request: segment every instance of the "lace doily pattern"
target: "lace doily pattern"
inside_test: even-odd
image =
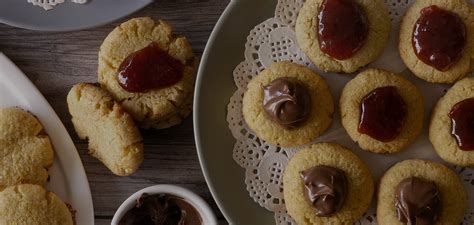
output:
[[[238,89],[232,96],[228,105],[227,120],[231,131],[236,141],[233,151],[233,158],[245,171],[245,181],[250,197],[261,206],[275,213],[275,220],[277,225],[295,225],[294,221],[286,214],[283,196],[282,175],[289,160],[299,149],[286,149],[273,146],[258,138],[245,124],[242,113],[242,100],[245,89],[249,81],[260,72],[275,62],[289,60],[309,67],[324,76],[328,82],[335,99],[339,99],[340,91],[344,85],[352,77],[344,76],[337,76],[323,73],[316,68],[299,48],[296,39],[294,28],[299,10],[304,4],[304,0],[279,0],[275,12],[275,17],[263,22],[250,31],[245,47],[245,60],[236,67],[233,73],[235,83]],[[388,46],[380,58],[370,66],[386,69],[395,72],[402,72],[406,69],[398,54],[396,39],[400,20],[406,9],[414,0],[384,0],[389,11],[392,22],[392,33]],[[470,202],[463,225],[474,224],[474,169],[460,168],[454,168],[461,178],[469,195]],[[334,141],[357,149],[357,145],[352,142],[340,124],[339,115],[335,114],[332,128],[314,142],[329,141]],[[376,225],[375,207],[372,207],[355,225]],[[443,88],[431,86],[425,82],[418,83],[423,91],[437,93],[434,98],[441,95]],[[377,178],[384,171],[377,165],[369,165]],[[403,160],[414,155],[392,156],[397,159],[390,158],[390,163]],[[366,161],[375,161],[360,150],[356,152]],[[423,140],[412,147],[429,146],[428,140]],[[436,157],[435,152],[428,148],[428,158]],[[427,100],[433,104],[436,100]]]
[[[33,5],[41,7],[46,10],[50,10],[54,8],[57,5],[61,3],[64,3],[64,0],[28,0],[28,2],[33,4]],[[82,4],[88,3],[86,2],[89,0],[71,0],[71,2]]]

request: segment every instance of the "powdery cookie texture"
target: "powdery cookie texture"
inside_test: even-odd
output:
[[[425,179],[434,182],[439,189],[440,193],[442,208],[438,218],[436,224],[456,225],[461,224],[467,205],[467,198],[466,193],[460,180],[454,172],[445,166],[440,164],[428,161],[413,159],[415,160],[408,160],[398,163],[392,167],[385,173],[381,179],[378,191],[377,218],[378,225],[405,225],[398,220],[396,211],[395,202],[396,188],[400,182],[407,178],[414,177]]]
[[[389,38],[391,27],[391,21],[383,0],[354,0],[361,8],[365,13],[368,24],[368,33],[364,45],[351,58],[344,60],[339,60],[332,57],[321,51],[317,34],[318,20],[318,15],[320,7],[325,0],[307,0],[301,9],[298,16],[295,27],[297,40],[299,45],[302,50],[318,68],[327,72],[338,72],[351,73],[368,64],[376,60],[387,44]]]
[[[464,0],[416,0],[411,7],[408,8],[404,16],[400,25],[399,48],[400,55],[407,67],[418,77],[429,82],[440,83],[452,83],[462,78],[469,72],[474,70],[474,11],[471,5]],[[443,9],[456,13],[465,23],[467,35],[467,43],[462,58],[448,70],[444,72],[440,71],[418,59],[412,44],[414,27],[418,19],[420,18],[422,9],[431,5],[435,5]]]
[[[283,179],[285,204],[289,215],[300,225],[314,225],[327,224],[338,225],[340,224],[349,225],[362,216],[365,211],[369,208],[374,192],[374,184],[372,176],[368,168],[361,159],[349,150],[344,147],[337,144],[329,143],[319,143],[300,150],[289,162],[285,169]],[[299,172],[321,165],[334,167],[344,171],[348,184],[347,197],[341,209],[333,215],[329,217],[317,217],[310,202],[307,200],[305,186]]]
[[[473,76],[468,78],[465,78],[459,81],[450,89],[447,92],[437,103],[433,110],[429,130],[429,138],[439,156],[444,160],[455,165],[474,167],[474,151],[464,151],[460,149],[455,138],[451,133],[452,129],[452,123],[451,119],[448,115],[455,104],[466,99],[474,98],[474,80]]]
[[[64,202],[57,196],[53,193],[46,190],[42,186],[27,184],[9,187],[0,193],[0,225],[73,225],[74,223],[72,213]]]
[[[131,174],[136,171],[143,160],[143,147],[142,138],[131,116],[104,90],[94,85],[82,83],[74,86],[70,91],[67,97],[68,106],[76,132],[80,138],[89,140],[89,151],[91,155],[97,158],[115,174],[121,176],[126,176]]]
[[[270,143],[277,146],[288,147],[298,146],[309,143],[323,133],[331,125],[334,108],[333,99],[326,81],[319,75],[304,66],[288,62],[279,62],[273,64],[251,80],[244,95],[242,105],[242,110],[245,121],[251,130],[255,132],[257,136]],[[264,110],[263,105],[264,96],[263,87],[267,85],[274,80],[283,77],[287,77],[297,79],[307,89],[311,99],[311,110],[310,114],[304,123],[293,129],[288,130],[284,128],[269,117]]]
[[[415,140],[417,136],[421,133],[423,125],[423,117],[424,113],[423,98],[418,88],[407,80],[396,74],[386,71],[378,69],[367,69],[359,74],[353,79],[347,83],[342,92],[340,100],[341,120],[343,126],[351,138],[363,149],[376,153],[392,153],[399,152]],[[361,108],[361,103],[364,97],[378,87],[392,86],[396,87],[399,94],[405,101],[407,108],[407,115],[402,129],[400,133],[394,140],[387,142],[380,141],[358,131],[358,127],[360,122]]]
[[[183,119],[189,115],[192,110],[192,102],[195,76],[198,64],[198,59],[194,54],[190,45],[185,37],[177,37],[172,33],[172,29],[170,25],[163,21],[156,22],[150,18],[146,17],[142,18],[135,18],[128,21],[115,28],[105,39],[100,48],[99,59],[98,80],[102,87],[112,94],[115,100],[121,104],[128,113],[130,113],[140,126],[144,128],[148,128],[152,127],[160,129],[169,127],[181,123]],[[184,71],[183,78],[177,83],[169,87],[159,89],[155,89],[142,93],[134,93],[124,90],[119,84],[117,80],[118,69],[123,60],[133,53],[144,48],[153,42],[156,43],[171,56],[182,62],[184,66]]]
[[[49,138],[44,131],[42,126],[38,120],[31,114],[19,108],[4,108],[0,110],[0,191],[9,186],[26,183],[44,185],[49,177],[48,172],[48,168],[52,166],[54,154]]]

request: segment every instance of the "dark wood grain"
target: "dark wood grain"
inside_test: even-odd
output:
[[[142,188],[156,184],[177,184],[190,189],[203,197],[213,208],[221,224],[227,224],[217,208],[208,189],[199,165],[193,135],[192,118],[186,119],[181,125],[165,130],[142,130],[145,146],[145,160],[139,171],[129,177],[118,177],[113,175],[97,160],[87,154],[87,143],[77,138],[72,126],[66,104],[66,95],[73,84],[80,82],[96,82],[97,58],[99,46],[108,33],[118,24],[132,17],[150,16],[155,19],[162,19],[170,22],[174,28],[175,32],[188,38],[196,53],[201,56],[211,31],[229,0],[157,0],[156,2],[129,17],[105,26],[76,32],[56,33],[51,33],[25,30],[0,24],[0,49],[20,67],[44,95],[62,120],[72,137],[83,161],[90,184],[93,198],[97,225],[109,224],[116,209],[130,194]]]

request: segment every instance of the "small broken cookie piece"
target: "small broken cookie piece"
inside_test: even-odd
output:
[[[44,132],[43,127],[37,119],[29,113],[19,108],[0,108],[0,191],[9,186],[27,183],[33,184],[44,185],[49,177],[48,172],[48,168],[52,166],[54,154],[53,149],[48,136]]]
[[[128,113],[124,111],[121,105],[113,100],[109,93],[92,84],[81,83],[74,86],[69,93],[67,97],[68,106],[76,132],[80,138],[89,140],[89,150],[91,155],[97,158],[115,174],[121,176],[126,176],[131,174],[136,171],[143,160],[143,145],[141,135],[132,118]]]
[[[0,225],[11,225],[15,224],[20,225],[71,225],[75,224],[72,213],[66,204],[55,194],[46,190],[42,187],[38,185],[26,184],[8,187],[4,191],[0,192]]]

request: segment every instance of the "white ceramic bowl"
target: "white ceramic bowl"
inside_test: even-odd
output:
[[[135,193],[123,202],[116,212],[112,220],[111,225],[117,225],[122,217],[131,209],[136,205],[136,201],[143,193],[152,194],[169,194],[177,196],[182,198],[187,201],[196,208],[202,219],[202,225],[217,225],[217,221],[215,216],[213,212],[210,208],[208,204],[198,195],[184,188],[178,186],[172,185],[156,185],[141,190]]]

